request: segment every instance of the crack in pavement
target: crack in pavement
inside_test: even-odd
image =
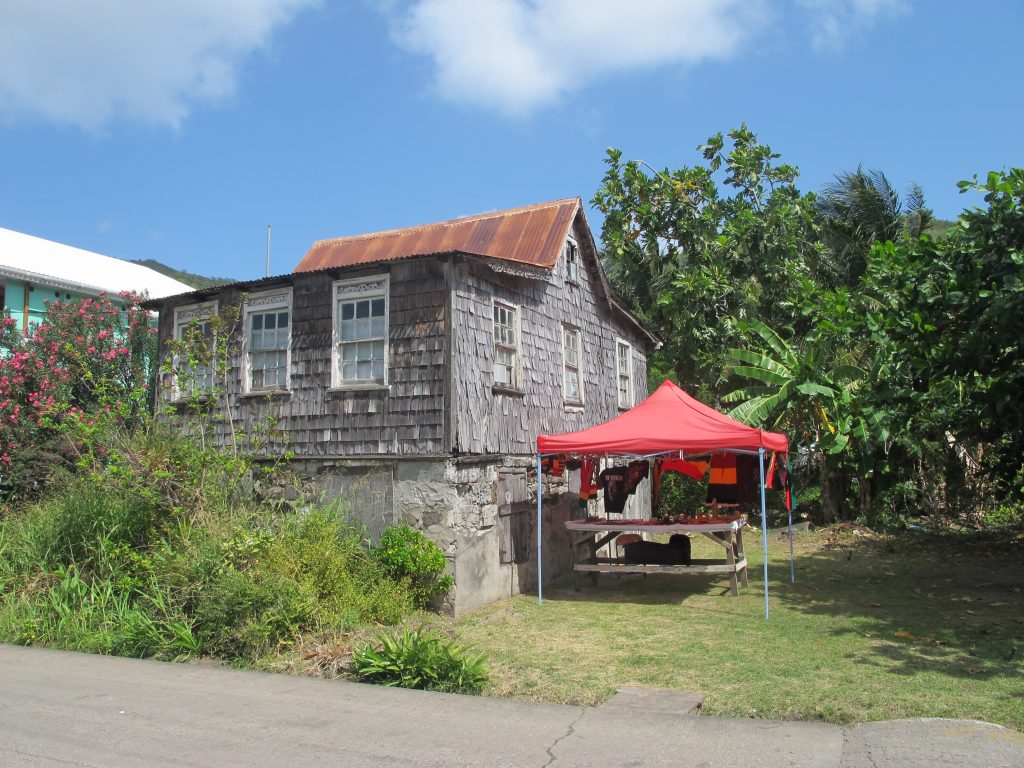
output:
[[[851,729],[846,727],[842,727],[843,743],[839,764],[840,768],[846,767],[850,751],[850,747]],[[856,754],[863,758],[875,768],[878,768],[878,764],[873,753],[873,747],[864,739],[861,744],[861,751]]]
[[[581,708],[581,712],[569,725],[567,732],[558,738],[546,749],[549,759],[541,768],[549,768],[557,758],[552,751],[564,740],[574,734],[575,725],[587,714],[587,708]]]
[[[76,768],[97,768],[94,764],[88,763],[84,763],[77,761],[70,761],[39,753],[35,753],[13,748],[8,751],[12,754],[21,755],[29,757],[38,758],[60,764],[64,765],[73,766]]]

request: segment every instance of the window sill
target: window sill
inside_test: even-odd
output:
[[[214,398],[208,393],[199,394],[184,396],[175,396],[168,403],[177,408],[184,408],[194,404],[205,405],[210,403]]]
[[[356,383],[337,386],[333,386],[327,389],[328,396],[359,392],[372,392],[387,393],[390,389],[390,385],[386,384],[368,383]]]
[[[624,412],[629,410],[632,409],[633,405],[625,405],[619,404],[618,406],[618,410]]]
[[[564,408],[565,412],[580,413],[584,411],[584,403],[577,401],[564,401]]]
[[[503,384],[494,384],[492,387],[492,393],[495,394],[505,395],[513,397],[524,397],[525,393],[523,390]]]
[[[280,398],[291,397],[292,393],[291,390],[278,390],[265,390],[240,393],[237,397],[241,399],[274,398]]]

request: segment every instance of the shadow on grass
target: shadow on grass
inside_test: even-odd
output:
[[[830,619],[813,630],[834,636],[860,635],[846,659],[853,664],[877,667],[895,675],[910,677],[926,671],[964,680],[998,678],[1023,681],[1011,696],[1024,699],[1024,558],[1013,548],[999,550],[988,542],[966,547],[962,542],[900,538],[850,538],[838,542],[820,534],[798,542],[796,557],[796,583],[790,583],[788,541],[774,539],[769,558],[769,589],[774,620],[786,621],[785,613]],[[721,613],[724,621],[759,619],[760,612],[738,618],[727,578],[717,575],[672,575],[600,574],[594,584],[589,575],[580,574],[580,591],[575,591],[570,577],[545,590],[545,600],[570,603],[682,606],[690,602],[702,613]],[[741,589],[741,613],[762,598],[761,565],[758,558],[750,563],[749,586]],[[700,598],[718,598],[727,601],[719,610]]]
[[[906,537],[898,539],[867,539],[808,549],[797,556],[797,583],[769,581],[772,594],[785,610],[834,618],[832,635],[856,633],[868,639],[867,654],[849,658],[852,663],[882,667],[894,674],[911,676],[926,670],[964,679],[1006,677],[1024,681],[1024,564],[1018,552],[979,547],[960,548],[943,541],[922,541]],[[1024,697],[1023,681],[1015,697]]]

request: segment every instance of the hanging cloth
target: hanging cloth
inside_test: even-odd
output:
[[[621,513],[624,509],[629,494],[626,488],[627,467],[622,466],[608,467],[600,473],[599,484],[604,490],[604,505],[606,513]]]
[[[661,458],[655,461],[652,476],[653,491],[652,496],[652,503],[655,508],[660,507],[660,490],[663,473],[671,471],[682,474],[700,482],[705,477],[709,465],[708,461],[693,462],[680,459]]]
[[[768,489],[778,488],[783,490],[785,494],[785,502],[787,510],[793,510],[793,498],[790,480],[790,474],[788,470],[789,464],[788,454],[784,454],[784,461],[779,461],[778,456],[778,452],[773,452],[765,482],[765,487]]]
[[[648,477],[650,469],[648,461],[644,459],[640,459],[629,463],[626,474],[625,487],[627,494],[634,494],[640,482]]]
[[[597,467],[597,461],[589,457],[581,459],[580,468],[580,481],[579,506],[583,508],[587,508],[589,500],[596,497],[598,488],[595,474]]]
[[[565,465],[564,456],[549,456],[542,458],[542,470],[546,473],[559,478],[564,475]]]
[[[696,480],[702,480],[707,472],[709,465],[708,461],[693,462],[679,459],[675,460],[671,459],[664,459],[657,462],[661,472],[672,471],[679,473]]]
[[[732,453],[716,453],[711,457],[710,474],[707,496],[708,503],[735,503],[739,502],[737,480],[737,456]]]

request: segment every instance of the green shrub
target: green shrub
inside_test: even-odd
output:
[[[389,576],[394,579],[407,581],[411,589],[417,607],[427,607],[434,596],[445,593],[453,587],[454,581],[450,575],[443,575],[446,563],[442,551],[421,533],[406,525],[389,527],[382,535],[378,545],[372,552]]]
[[[230,659],[253,659],[261,654],[292,642],[303,627],[310,623],[312,607],[304,598],[298,584],[292,580],[272,574],[241,572],[229,570],[219,576],[202,592],[195,610],[197,636],[203,652]]]
[[[345,629],[373,623],[397,624],[414,609],[413,593],[406,582],[389,578],[365,547],[358,532],[347,526],[335,510],[317,509],[304,516],[288,515],[278,518],[268,514],[238,523],[230,537],[219,543],[215,564],[208,561],[194,571],[193,583],[206,583],[194,596],[197,632],[205,652],[229,658],[253,660],[258,656],[290,645],[301,633]]]
[[[352,663],[355,674],[361,680],[391,687],[401,687],[455,693],[478,693],[487,680],[485,665],[486,657],[482,654],[476,654],[424,626],[414,630],[404,629],[396,634],[380,634],[376,645],[368,644],[354,652]]]
[[[265,560],[265,567],[277,574],[296,580],[309,600],[317,604],[317,619],[320,626],[348,629],[355,625],[376,623],[397,624],[414,609],[415,596],[408,584],[390,576],[363,543],[361,532],[349,526],[336,509],[316,509],[302,517],[290,516],[284,518],[280,533],[269,548]]]
[[[248,662],[288,647],[304,634],[344,631],[374,623],[398,624],[439,589],[447,589],[451,579],[440,578],[445,561],[438,548],[414,532],[394,543],[402,561],[382,562],[337,510],[319,509],[302,515],[262,506],[248,479],[248,460],[205,446],[197,440],[155,427],[118,438],[79,467],[80,474],[37,501],[0,517],[0,640],[130,656],[182,657],[201,653]]]
[[[1024,528],[1024,506],[1005,505],[989,511],[983,516],[983,528],[992,531],[1012,530]]]
[[[696,480],[676,472],[665,472],[661,478],[659,490],[659,503],[654,513],[656,518],[662,518],[679,515],[690,515],[702,510],[707,494],[707,482],[703,480]]]

